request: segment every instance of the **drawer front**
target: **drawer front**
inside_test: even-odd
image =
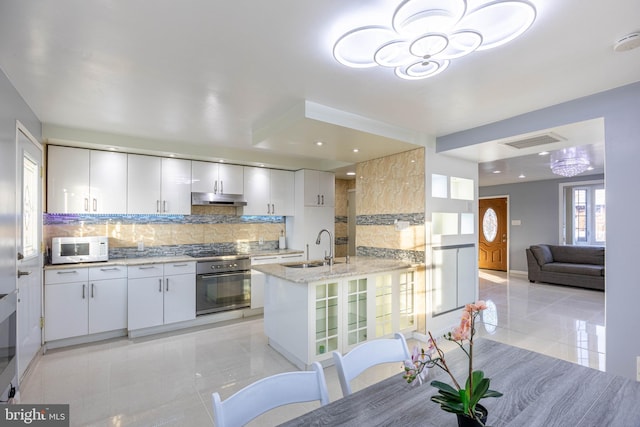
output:
[[[45,270],[45,284],[55,284],[88,281],[88,268],[71,268],[69,269],[57,269]]]
[[[259,265],[277,263],[279,262],[279,257],[275,255],[271,256],[266,256],[252,257],[251,260],[251,265]]]
[[[93,267],[89,268],[89,280],[101,280],[119,278],[127,278],[127,267],[123,266],[117,266],[114,265],[110,266]]]
[[[174,263],[168,263],[164,264],[164,275],[167,276],[171,275],[190,274],[196,274],[196,262],[176,262]]]
[[[298,254],[282,255],[280,257],[280,262],[289,262],[293,261],[302,260],[304,259],[304,254],[302,253],[296,253]]]
[[[127,271],[127,275],[129,279],[144,278],[148,277],[163,276],[164,272],[163,264],[144,264],[146,265],[128,266]]]

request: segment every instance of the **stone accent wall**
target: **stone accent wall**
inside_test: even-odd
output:
[[[416,262],[425,262],[425,174],[424,149],[422,148],[357,164],[356,201],[357,220],[356,221],[357,255],[386,257],[391,258],[406,259]],[[408,222],[408,227],[401,230],[396,230],[396,221]]]

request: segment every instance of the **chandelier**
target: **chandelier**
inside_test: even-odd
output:
[[[550,167],[553,173],[565,177],[571,177],[584,172],[590,168],[590,162],[585,152],[575,147],[565,149],[552,153]]]
[[[354,68],[365,68],[378,66],[394,69],[395,75],[403,79],[414,80],[435,76],[446,69],[452,60],[462,57],[476,51],[487,50],[504,44],[523,34],[534,22],[536,15],[536,8],[528,0],[403,0],[396,9],[391,20],[391,26],[378,25],[374,24],[354,29],[341,36],[334,45],[333,52],[334,58],[343,65]]]

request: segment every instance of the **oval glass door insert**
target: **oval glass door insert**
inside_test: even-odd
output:
[[[485,213],[483,217],[483,223],[482,227],[484,236],[487,242],[492,242],[495,240],[497,233],[497,217],[496,213],[492,208],[488,208]]]

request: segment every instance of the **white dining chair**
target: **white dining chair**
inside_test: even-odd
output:
[[[219,393],[215,392],[212,395],[214,419],[216,427],[240,427],[262,414],[277,407],[289,404],[319,400],[322,406],[330,402],[323,369],[319,362],[314,362],[310,371],[287,372],[267,377],[257,381],[245,387],[223,401],[221,399]]]
[[[353,349],[344,355],[337,351],[333,351],[333,356],[342,391],[344,397],[352,393],[350,382],[369,368],[382,363],[401,362],[412,359],[404,336],[400,333],[396,333],[393,338],[376,339],[364,342]]]

